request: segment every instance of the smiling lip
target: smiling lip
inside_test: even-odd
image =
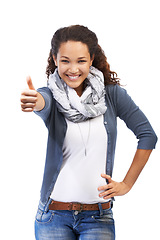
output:
[[[71,80],[76,80],[82,75],[65,75]]]

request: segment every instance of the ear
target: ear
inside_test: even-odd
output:
[[[93,55],[90,62],[90,65],[91,67],[94,60],[95,55],[93,53]]]
[[[53,54],[53,59],[56,66],[57,66],[57,59]]]

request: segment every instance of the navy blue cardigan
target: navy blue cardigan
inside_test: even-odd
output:
[[[127,93],[125,89],[122,88],[118,85],[108,85],[105,87],[106,91],[106,103],[107,109],[104,115],[104,123],[108,137],[108,141],[106,165],[106,174],[112,176],[114,161],[115,150],[117,133],[117,116],[124,121],[129,129],[135,134],[138,140],[137,149],[154,149],[157,141],[157,137],[147,118]],[[56,101],[55,101],[49,88],[45,87],[37,90],[43,96],[45,101],[45,105],[44,109],[38,112],[34,112],[38,115],[44,120],[45,124],[48,129],[48,140],[46,158],[43,181],[41,191],[41,197],[40,202],[44,205],[47,203],[61,168],[62,163],[63,159],[63,155],[62,148],[67,128],[67,125],[63,114],[59,112],[56,106]]]

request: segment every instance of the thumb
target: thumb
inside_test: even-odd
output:
[[[112,180],[110,176],[105,174],[101,174],[101,177],[105,178],[108,182],[109,184],[110,182],[111,184]]]
[[[35,90],[35,88],[34,87],[30,76],[28,76],[26,80],[29,88],[31,90]]]

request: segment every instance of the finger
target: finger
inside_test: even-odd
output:
[[[22,108],[20,109],[24,112],[33,112],[34,110],[34,108]]]
[[[106,184],[106,185],[98,187],[98,189],[99,191],[106,190],[113,188],[112,184]]]
[[[108,180],[108,183],[111,183],[112,181],[111,176],[105,174],[101,174],[101,178],[102,177]]]
[[[111,184],[103,186],[101,189],[103,190],[100,192],[99,197],[103,197],[111,193],[111,192],[114,192],[113,186],[111,186]],[[103,188],[103,189],[102,189]]]
[[[21,106],[23,109],[30,108],[34,108],[36,105],[36,103],[24,103],[26,104],[22,103],[21,102]]]
[[[22,95],[20,101],[21,99],[21,103],[36,103],[37,101],[37,97],[33,97],[27,96]]]
[[[111,189],[107,189],[107,191],[105,191],[99,194],[100,198],[101,197],[107,196],[113,193],[114,191],[113,187],[112,189],[110,188]]]
[[[108,199],[113,197],[116,196],[116,192],[112,189],[109,190],[105,192],[102,192],[104,193],[99,196],[100,197],[104,199]]]
[[[99,196],[100,197],[106,200],[107,199],[109,199],[113,197],[117,196],[116,190],[113,185],[112,187],[112,184],[108,184],[111,186],[105,191],[100,193]]]
[[[116,196],[114,193],[109,195],[108,195],[102,198],[106,200],[112,198]]]
[[[29,75],[26,79],[29,89],[34,90],[36,89],[34,87],[30,76]]]
[[[26,89],[22,91],[21,96],[30,96],[37,97],[37,91],[35,90]]]

